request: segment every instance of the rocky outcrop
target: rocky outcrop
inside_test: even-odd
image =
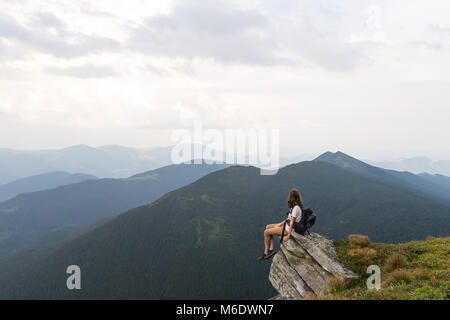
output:
[[[345,282],[357,277],[357,275],[343,266],[338,260],[332,240],[315,233],[311,233],[303,236],[293,232],[290,239],[281,245],[281,250],[274,256],[270,270],[269,279],[273,286],[279,293],[278,299],[301,299],[311,292],[317,295],[324,295],[329,289],[329,282],[332,277],[341,277]]]

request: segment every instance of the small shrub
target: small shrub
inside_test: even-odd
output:
[[[441,284],[441,280],[437,278],[434,274],[433,272],[430,277],[429,282],[430,285],[435,287],[440,285]]]
[[[364,247],[368,247],[370,243],[370,241],[369,237],[365,235],[361,235],[353,234],[354,235],[349,235],[348,238],[351,246],[359,247],[363,248]]]
[[[387,259],[385,265],[385,270],[388,272],[395,271],[393,270],[399,269],[405,266],[407,262],[407,257],[401,254],[395,253]]]
[[[371,243],[363,248],[353,235],[347,240],[335,240],[336,251],[340,262],[361,276],[348,283],[341,289],[338,284],[333,288],[336,292],[330,292],[324,296],[317,297],[317,299],[361,299],[365,300],[374,299],[403,300],[413,299],[420,300],[431,300],[443,299],[450,300],[450,237],[433,239],[429,238],[425,241],[414,241],[402,244],[391,244]],[[382,266],[382,290],[368,290],[365,283],[367,279],[366,271],[369,264],[376,264]]]
[[[368,265],[372,264],[377,255],[377,251],[371,248],[355,248],[357,249],[353,249],[349,250],[348,255],[352,258],[354,263],[362,265]]]
[[[446,257],[440,254],[436,253],[424,253],[418,257],[417,262],[421,265],[432,269],[437,270],[445,268],[446,264],[447,264]]]
[[[411,272],[404,270],[396,270],[389,274],[389,275],[385,282],[383,283],[383,287],[388,287],[392,284],[406,284],[411,282],[413,274]]]
[[[339,292],[345,289],[346,285],[346,283],[344,279],[342,277],[338,276],[334,276],[329,279],[329,284],[330,292],[333,293]]]
[[[414,292],[414,293],[412,297],[413,300],[443,300],[447,299],[448,295],[445,291],[440,289],[441,288],[436,288],[429,286],[423,286],[425,287],[417,288]]]
[[[443,293],[444,297],[444,299],[449,300],[450,298],[450,281],[447,281],[442,284],[441,283],[439,290]]]
[[[432,280],[435,278],[433,273],[429,270],[423,269],[424,268],[420,268],[413,271],[413,275],[416,279],[421,280]]]

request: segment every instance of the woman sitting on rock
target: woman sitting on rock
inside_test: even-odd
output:
[[[275,254],[274,246],[274,242],[273,235],[284,236],[282,241],[287,241],[290,237],[295,222],[299,223],[302,217],[303,203],[300,193],[297,189],[292,189],[289,193],[287,205],[290,210],[288,215],[288,219],[277,224],[271,224],[267,225],[264,234],[264,238],[265,250],[263,254],[257,259],[263,260],[267,259],[271,257]]]

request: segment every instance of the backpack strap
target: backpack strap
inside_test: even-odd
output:
[[[280,244],[282,244],[284,236],[285,227],[286,227],[287,220],[285,220],[283,224],[283,226],[282,231],[280,239]]]

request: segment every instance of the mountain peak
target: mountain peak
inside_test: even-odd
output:
[[[74,145],[67,147],[61,150],[68,150],[73,151],[71,150],[80,151],[91,150],[96,149],[84,144],[80,144],[78,145]]]
[[[385,174],[384,170],[370,165],[364,162],[346,154],[340,151],[334,153],[330,152],[326,152],[313,161],[318,161],[330,163],[338,166],[345,169],[351,170],[358,173],[366,175],[374,175],[376,176]]]
[[[340,151],[338,151],[334,153],[330,151],[327,151],[315,159],[315,161],[327,161],[332,159],[341,158],[356,159]]]
[[[367,165],[367,164],[351,156],[340,151],[335,152],[335,153],[328,151],[316,158],[314,161],[321,161],[347,166],[356,166]]]

